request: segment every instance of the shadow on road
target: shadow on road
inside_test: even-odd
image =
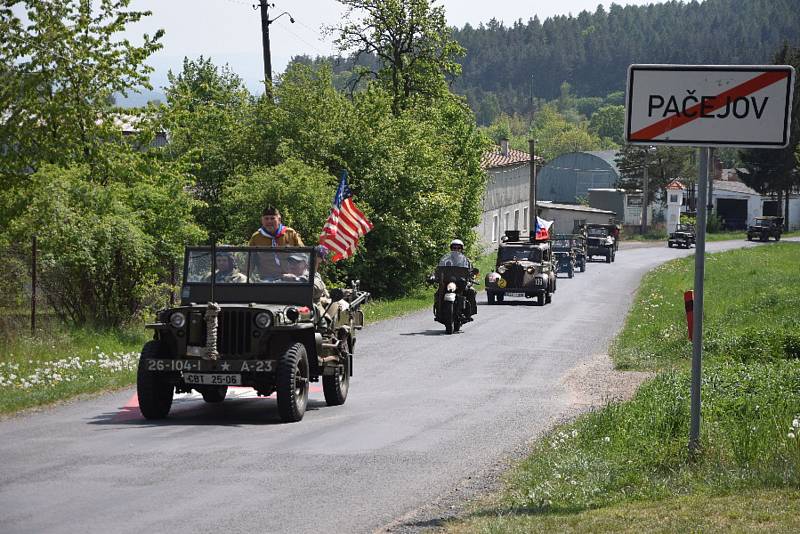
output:
[[[163,427],[188,425],[195,426],[222,426],[231,427],[251,425],[271,425],[282,424],[278,412],[277,403],[274,398],[249,398],[245,399],[230,399],[218,404],[210,404],[198,399],[184,400],[176,400],[168,417],[160,420],[147,420],[141,415],[138,406],[126,406],[116,411],[96,415],[88,423],[92,425],[124,425],[134,427]],[[311,412],[327,406],[324,400],[309,399],[306,411]]]
[[[417,336],[421,335],[426,336],[434,336],[447,335],[443,326],[441,329],[431,330],[427,330],[420,332],[412,332],[400,333],[401,336]]]

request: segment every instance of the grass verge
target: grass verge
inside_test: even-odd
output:
[[[504,491],[479,504],[467,518],[448,527],[452,532],[623,531],[655,531],[672,532],[717,530],[754,531],[758,530],[797,531],[800,491],[800,344],[795,346],[800,330],[794,311],[800,286],[797,275],[800,246],[788,243],[708,255],[706,285],[706,339],[704,356],[701,449],[693,458],[688,453],[690,373],[686,367],[692,350],[687,338],[681,291],[692,285],[692,258],[677,259],[654,270],[644,280],[622,332],[612,346],[612,357],[625,367],[661,371],[654,379],[642,386],[630,402],[609,405],[554,430],[535,445],[531,455],[508,473]],[[789,500],[771,502],[776,496]]]
[[[12,339],[0,340],[0,414],[8,414],[23,409],[54,403],[77,395],[122,387],[133,383],[140,348],[149,336],[143,328],[118,331],[97,331],[86,329],[72,329],[54,327],[48,330],[43,330],[36,336],[17,336]]]

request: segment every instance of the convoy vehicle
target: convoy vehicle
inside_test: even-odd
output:
[[[330,299],[314,297],[315,268],[312,247],[277,248],[259,247],[187,247],[185,254],[180,305],[158,311],[156,321],[146,326],[154,330],[154,338],[143,346],[137,373],[137,391],[141,413],[148,419],[165,418],[171,409],[173,394],[197,390],[206,402],[215,403],[224,401],[229,386],[250,386],[262,397],[277,392],[277,407],[281,421],[292,422],[302,420],[308,401],[309,383],[322,380],[324,397],[329,406],[344,404],[349,390],[356,334],[364,322],[360,307],[370,295],[360,290],[356,281],[349,289],[331,289]],[[220,277],[218,260],[225,256],[232,258],[239,274]],[[212,277],[213,264],[218,269]]]
[[[572,241],[568,235],[563,234],[553,235],[552,246],[552,252],[554,257],[556,269],[556,274],[561,273],[566,273],[569,278],[573,278],[577,262],[575,249],[573,248]]]
[[[696,236],[694,226],[689,224],[678,224],[675,231],[669,234],[668,243],[669,248],[675,247],[684,248],[689,248],[695,244]]]
[[[530,238],[525,240],[520,239],[519,231],[507,231],[505,239],[498,247],[495,270],[486,275],[485,280],[488,304],[503,302],[506,296],[516,296],[530,298],[536,297],[538,305],[542,306],[551,301],[557,282],[553,257],[549,240],[540,241]]]
[[[574,251],[575,261],[575,268],[581,272],[585,272],[587,260],[586,253],[587,248],[586,241],[586,236],[582,233],[575,233],[571,234],[555,234],[553,237],[553,249],[554,253],[561,247],[566,246],[566,243],[560,244],[559,242],[563,240],[569,243],[569,247]]]
[[[596,256],[603,256],[608,264],[615,260],[615,240],[609,227],[614,225],[592,224],[586,225],[587,235],[587,258],[591,259]]]
[[[747,240],[749,241],[757,238],[761,241],[766,241],[771,237],[778,241],[780,240],[784,221],[783,217],[771,216],[764,216],[760,217],[756,217],[753,225],[749,225],[747,229]]]
[[[458,265],[446,265],[442,261],[428,281],[437,285],[437,290],[434,296],[434,320],[444,325],[446,334],[451,334],[459,331],[462,325],[473,320],[472,316],[478,311],[473,307],[475,301],[473,285],[477,282],[473,278],[478,274],[478,270],[472,268],[466,264]],[[468,292],[472,292],[471,299]]]

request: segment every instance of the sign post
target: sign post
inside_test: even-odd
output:
[[[630,65],[628,73],[626,104],[625,136],[627,144],[693,146],[697,147],[784,148],[789,144],[792,99],[796,73],[792,66],[702,66],[680,65]],[[701,402],[702,340],[704,285],[706,214],[712,199],[708,198],[709,162],[709,148],[699,148],[698,185],[693,315],[692,320],[692,376],[691,383],[689,452],[694,454],[699,447]]]

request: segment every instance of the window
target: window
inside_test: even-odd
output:
[[[518,209],[514,211],[514,230],[518,230],[520,229],[519,224],[519,211]]]
[[[504,221],[504,230],[509,230],[510,228],[509,224],[510,220],[510,212],[506,212],[505,214]]]
[[[523,209],[523,230],[527,230],[528,228],[528,218],[529,220],[528,213],[528,208],[526,207],[524,208]]]
[[[491,238],[492,242],[497,242],[498,240],[498,225],[499,219],[498,215],[494,215],[492,219],[492,227]]]
[[[580,227],[586,225],[586,219],[575,219],[574,222],[573,227],[575,228]]]
[[[676,194],[670,194],[670,203],[677,203],[678,201],[678,195]]]

